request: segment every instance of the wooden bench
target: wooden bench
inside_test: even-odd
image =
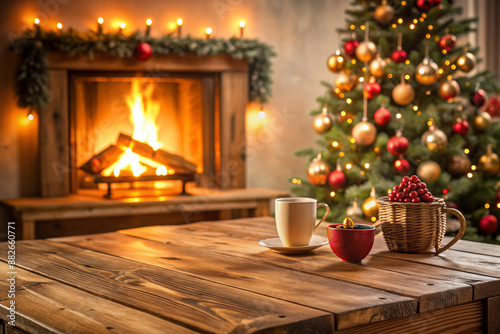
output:
[[[226,219],[246,217],[268,216],[270,212],[270,201],[275,198],[291,196],[288,192],[260,188],[250,189],[218,190],[198,188],[188,190],[193,196],[174,196],[140,197],[117,199],[105,199],[97,195],[72,195],[63,197],[45,198],[28,198],[6,199],[0,202],[6,210],[11,220],[15,221],[22,229],[22,239],[27,240],[35,239],[37,235],[37,225],[42,222],[63,220],[64,221],[87,218],[86,225],[106,224],[107,232],[125,227],[117,220],[109,219],[115,217],[138,217],[155,215],[161,217],[154,220],[148,219],[136,226],[159,224],[158,221],[162,221],[166,224],[177,224],[203,220]],[[74,233],[66,231],[63,235],[73,234],[94,233],[91,225],[84,231],[78,226],[73,225]],[[57,230],[55,230],[50,237],[58,236]],[[96,218],[108,218],[105,222]],[[101,230],[93,229],[97,232],[103,232],[101,225]],[[210,216],[205,213],[216,213]],[[46,230],[43,236],[47,237]],[[71,230],[70,226],[67,230]]]

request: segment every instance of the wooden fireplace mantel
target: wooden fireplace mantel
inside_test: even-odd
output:
[[[225,183],[219,187],[230,189],[245,187],[245,112],[248,101],[248,93],[249,67],[246,59],[235,59],[227,55],[207,56],[201,57],[193,54],[162,56],[152,56],[148,61],[140,61],[133,59],[120,59],[98,53],[91,59],[87,57],[72,57],[58,53],[51,53],[49,57],[49,82],[48,87],[51,100],[39,113],[39,153],[40,161],[39,176],[41,197],[50,197],[67,196],[75,191],[75,170],[80,166],[75,166],[73,156],[75,152],[70,130],[73,120],[70,115],[70,95],[71,91],[69,75],[72,71],[126,71],[140,73],[147,77],[153,77],[159,73],[171,72],[182,73],[210,73],[217,84],[213,90],[215,114],[212,116],[215,127],[214,131],[220,147],[215,146],[215,161],[211,162],[215,167],[215,178],[223,176]]]

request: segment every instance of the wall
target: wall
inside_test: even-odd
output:
[[[345,25],[344,13],[351,1],[311,0],[212,0],[208,1],[194,0],[175,1],[171,0],[106,0],[18,0],[0,2],[2,17],[0,24],[0,145],[0,198],[36,195],[37,121],[27,122],[26,117],[27,111],[17,108],[13,87],[17,56],[8,49],[10,38],[32,23],[35,16],[40,17],[42,26],[55,27],[57,22],[62,22],[65,27],[71,26],[78,29],[95,29],[97,18],[101,16],[105,18],[104,29],[116,29],[121,21],[126,22],[125,34],[144,27],[144,23],[147,18],[153,19],[152,35],[160,35],[175,29],[175,21],[179,17],[184,19],[183,34],[203,36],[205,27],[211,26],[216,37],[228,37],[239,33],[238,21],[246,20],[245,37],[256,38],[273,46],[278,55],[273,61],[273,98],[265,105],[266,117],[263,121],[256,118],[256,106],[252,106],[248,114],[247,186],[289,190],[287,178],[291,176],[305,176],[305,161],[294,157],[293,153],[296,149],[313,145],[318,137],[312,130],[312,120],[308,112],[317,105],[314,99],[324,93],[323,87],[318,83],[322,80],[333,81],[333,76],[326,68],[326,58],[339,47],[340,38],[335,29]],[[456,1],[459,5],[467,0]]]

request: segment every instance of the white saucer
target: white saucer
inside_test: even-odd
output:
[[[295,254],[304,253],[312,250],[322,246],[328,243],[328,239],[324,237],[316,235],[313,235],[308,246],[296,246],[288,247],[284,246],[280,239],[276,238],[264,239],[259,241],[259,245],[266,247],[277,253],[290,254]]]

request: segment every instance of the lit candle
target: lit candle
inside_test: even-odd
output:
[[[59,30],[60,33],[62,33],[62,29],[63,27],[62,23],[58,22],[60,23],[56,23],[58,24],[56,25],[58,30]]]
[[[149,36],[151,27],[152,21],[151,19],[147,19],[146,22],[146,28],[145,35],[148,36]]]
[[[101,17],[99,17],[98,20],[98,33],[101,34],[103,33],[103,28],[102,26],[103,22],[103,18]]]
[[[35,18],[34,21],[34,25],[35,33],[37,37],[40,37],[41,33],[39,25],[40,21],[39,18]]]
[[[180,38],[181,36],[181,27],[183,23],[183,20],[180,18],[178,18],[177,21],[177,37]]]
[[[120,27],[119,32],[120,33],[122,33],[123,30],[126,26],[126,24],[122,22],[119,27]]]
[[[240,31],[240,38],[243,38],[244,34],[245,21],[244,23],[244,21],[240,21],[239,23]]]
[[[266,114],[265,113],[263,104],[261,104],[258,114],[258,118],[261,119],[265,118]]]
[[[34,117],[31,111],[29,111],[27,117],[28,120],[31,121],[35,118]]]
[[[208,29],[207,27],[205,31],[206,35],[206,38],[209,39],[210,39],[210,37],[212,33],[212,30],[209,26]]]

